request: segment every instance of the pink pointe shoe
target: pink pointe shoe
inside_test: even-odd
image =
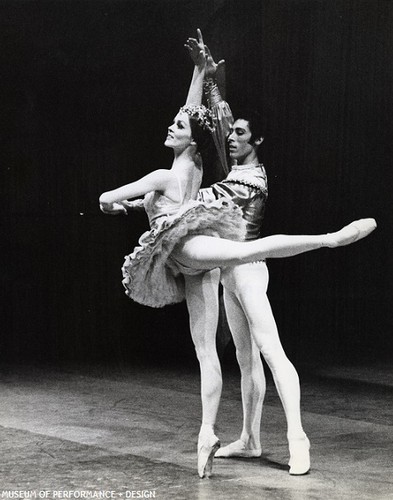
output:
[[[218,438],[213,434],[206,436],[199,436],[198,441],[198,473],[201,478],[207,477],[208,479],[212,473],[213,463],[213,459],[216,452],[220,446],[220,442]]]
[[[349,245],[364,238],[376,229],[377,225],[375,219],[371,218],[366,218],[355,221],[349,224],[337,232],[331,233],[326,234],[326,242],[325,246],[332,248]]]

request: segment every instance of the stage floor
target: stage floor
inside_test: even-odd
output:
[[[268,380],[268,390],[262,420],[263,456],[257,459],[215,459],[212,479],[200,480],[196,472],[196,444],[200,421],[199,374],[193,369],[143,367],[110,369],[95,367],[52,369],[2,366],[0,373],[0,498],[100,498],[128,498],[187,499],[280,499],[287,500],[324,499],[393,499],[393,371],[392,367],[328,368],[302,377],[302,397],[303,423],[311,442],[312,469],[308,475],[295,477],[288,475],[288,456],[284,415],[272,382]],[[216,431],[223,445],[239,437],[242,419],[238,373],[224,371],[224,389]]]

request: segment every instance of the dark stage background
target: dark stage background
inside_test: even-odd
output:
[[[68,362],[133,363],[140,361],[196,364],[184,303],[155,311],[133,303],[123,293],[120,269],[125,254],[130,252],[147,224],[144,214],[127,217],[105,217],[98,209],[98,194],[138,178],[154,168],[170,167],[171,153],[163,148],[166,128],[184,100],[193,67],[182,44],[199,26],[216,57],[227,59],[227,98],[234,108],[247,103],[270,110],[270,132],[264,143],[263,160],[268,171],[270,194],[263,234],[328,232],[360,217],[375,216],[380,227],[371,237],[350,247],[334,250],[324,249],[288,260],[270,261],[271,284],[269,294],[286,350],[294,363],[347,363],[386,360],[392,353],[392,240],[393,230],[391,149],[392,75],[392,2],[384,0],[152,1],[75,1],[71,0],[33,1],[3,0],[0,5],[1,31],[1,86],[3,203],[2,258],[2,304],[1,359],[13,362],[56,363]],[[224,357],[234,360],[230,349]]]

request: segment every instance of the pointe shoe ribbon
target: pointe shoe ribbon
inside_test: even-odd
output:
[[[240,439],[224,447],[222,447],[216,452],[215,457],[218,458],[256,458],[261,456],[261,448],[249,449],[247,448],[245,443]]]
[[[216,452],[220,446],[220,442],[218,438],[213,434],[205,437],[201,436],[198,439],[198,473],[201,478],[207,477],[208,479],[212,473],[213,463],[213,459]]]
[[[304,475],[309,471],[310,467],[310,444],[309,440],[306,436],[305,438],[289,440],[290,459],[288,464],[290,467],[289,474],[294,475]]]

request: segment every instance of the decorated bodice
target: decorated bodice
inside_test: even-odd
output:
[[[157,191],[152,191],[146,194],[143,201],[144,208],[148,216],[150,227],[152,228],[164,220],[162,219],[174,216],[183,208],[188,204],[189,199],[189,195],[184,194],[183,191],[180,179],[176,173],[174,173],[177,181],[179,197],[179,201],[174,201],[166,196]]]
[[[176,214],[179,210],[183,204],[183,202],[176,202],[172,200],[164,195],[156,191],[151,191],[145,195],[144,200],[144,207],[149,219],[150,226],[153,227],[157,222],[157,221],[163,217],[168,217]]]

